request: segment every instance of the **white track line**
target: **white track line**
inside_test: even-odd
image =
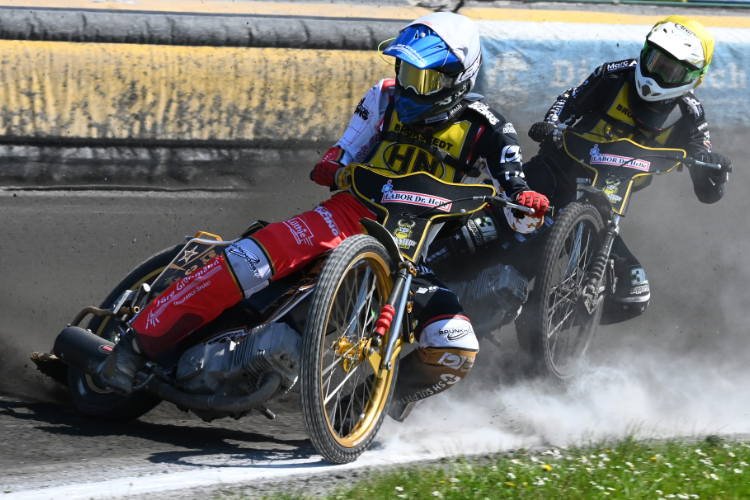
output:
[[[317,456],[301,459],[289,459],[254,461],[248,458],[227,458],[227,456],[206,456],[204,462],[183,472],[127,477],[98,482],[84,483],[15,492],[8,492],[2,495],[1,499],[68,500],[109,499],[148,494],[155,494],[197,488],[226,486],[232,484],[247,483],[262,479],[275,479],[287,477],[336,472],[358,468],[400,464],[434,458],[427,456],[407,456],[399,454],[391,456],[381,451],[371,451],[366,453],[356,462],[344,465],[334,465]]]

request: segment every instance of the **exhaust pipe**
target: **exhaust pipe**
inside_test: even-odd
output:
[[[182,408],[216,412],[239,413],[249,411],[263,405],[277,392],[282,380],[281,375],[275,372],[270,372],[265,375],[257,391],[243,396],[233,396],[194,394],[185,392],[158,379],[154,379],[146,386],[147,390],[162,399],[170,402]]]
[[[55,340],[53,352],[61,361],[90,375],[96,375],[99,366],[113,349],[114,344],[80,327],[71,326],[64,329]]]
[[[194,394],[185,392],[155,377],[146,384],[146,390],[164,400],[183,408],[207,411],[237,413],[248,411],[263,405],[275,394],[282,382],[281,376],[274,371],[265,375],[257,391],[243,396],[233,396]],[[71,326],[64,329],[56,338],[53,352],[61,361],[90,375],[98,375],[98,368],[112,350],[114,344],[80,327]],[[144,381],[150,376],[140,371],[136,378]]]

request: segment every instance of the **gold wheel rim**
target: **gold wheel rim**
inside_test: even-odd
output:
[[[351,448],[356,446],[369,436],[374,429],[385,407],[393,378],[393,370],[378,370],[372,369],[380,365],[380,356],[379,352],[369,353],[369,348],[373,347],[369,341],[364,345],[362,361],[347,361],[348,368],[343,369],[347,374],[360,366],[370,367],[374,375],[373,383],[363,412],[364,418],[360,418],[348,434],[341,436],[334,428],[334,422],[336,414],[337,402],[333,406],[333,415],[326,407],[326,387],[324,370],[325,358],[326,353],[332,349],[330,335],[325,336],[321,346],[320,385],[321,389],[320,396],[326,419],[331,436],[343,447]],[[378,254],[371,252],[365,252],[352,259],[338,283],[326,317],[326,331],[328,331],[332,313],[343,284],[352,269],[364,262],[374,277],[378,298],[378,307],[375,312],[375,316],[379,315],[380,309],[389,296],[392,286],[389,267],[383,259]],[[388,331],[383,339],[381,351],[387,343],[390,334]],[[398,348],[394,353],[394,359],[398,354]],[[370,333],[374,330],[374,319]],[[341,340],[341,335],[336,340]],[[343,359],[338,362],[343,364]]]

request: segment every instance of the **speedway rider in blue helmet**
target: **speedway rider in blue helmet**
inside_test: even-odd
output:
[[[475,84],[482,60],[478,31],[470,19],[454,13],[435,13],[420,18],[406,26],[383,53],[396,58],[396,78],[383,80],[369,90],[359,103],[343,136],[324,156],[311,173],[311,180],[335,190],[339,169],[353,161],[402,173],[425,171],[448,182],[460,182],[480,171],[492,179],[498,190],[519,204],[536,209],[537,217],[518,219],[509,210],[506,216],[514,229],[540,226],[548,204],[547,198],[528,189],[521,168],[522,155],[514,126],[482,100],[482,96],[470,93]],[[404,419],[416,402],[445,390],[466,376],[473,364],[478,348],[477,339],[458,299],[426,266],[420,264],[418,277],[413,281],[415,318],[418,322],[419,347],[400,361],[398,382],[389,412],[396,420]],[[451,234],[447,225],[442,233]]]
[[[436,13],[421,18],[404,28],[385,53],[396,57],[396,80],[384,80],[369,90],[358,106],[343,137],[314,168],[310,178],[337,191],[342,166],[355,161],[397,172],[426,171],[445,181],[459,182],[475,169],[486,171],[509,197],[543,214],[547,207],[546,198],[528,190],[521,171],[521,154],[514,126],[481,101],[481,96],[470,94],[482,61],[478,31],[470,19],[453,13]],[[348,191],[340,191],[313,209],[286,221],[267,225],[247,237],[236,240],[229,248],[192,273],[189,283],[175,282],[135,317],[102,366],[101,379],[110,387],[124,394],[132,392],[134,376],[147,359],[154,359],[240,301],[310,263],[315,258],[339,245],[345,238],[361,233],[361,218],[376,219],[375,213]],[[395,419],[404,419],[416,402],[443,391],[467,376],[473,365],[479,343],[456,295],[437,279],[430,270],[419,263],[419,273],[412,281],[413,311],[420,346],[399,361],[399,375],[389,412]],[[446,224],[442,229],[449,236],[451,228]],[[179,300],[168,300],[173,296],[185,297]]]

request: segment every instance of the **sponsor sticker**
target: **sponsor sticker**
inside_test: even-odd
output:
[[[440,329],[438,333],[444,336],[448,342],[454,342],[469,335],[473,333],[473,329],[469,326],[461,326],[457,327],[452,327],[448,328]]]
[[[503,126],[502,133],[505,134],[517,134],[517,133],[512,123],[508,122]]]
[[[621,202],[623,198],[617,194],[619,190],[620,180],[610,178],[606,180],[606,184],[603,190],[610,202],[615,203]]]
[[[421,193],[393,190],[392,180],[388,180],[381,190],[383,195],[380,203],[399,203],[427,207],[434,207],[438,210],[449,212],[452,205],[450,200]]]
[[[183,257],[182,257],[177,261],[178,263],[183,261],[184,260],[187,264],[191,258],[199,253],[198,250],[197,252],[198,247],[197,244],[193,249],[189,249],[185,248],[184,251]]]
[[[227,252],[240,258],[244,261],[255,277],[260,279],[262,277],[260,272],[257,267],[260,262],[260,258],[253,253],[247,250],[241,246],[235,243],[228,248]]]
[[[650,162],[642,160],[639,160],[628,157],[601,153],[597,143],[590,151],[591,156],[590,161],[590,165],[603,165],[622,166],[627,168],[631,168],[643,171],[648,171],[650,167]]]
[[[312,239],[314,235],[303,219],[296,217],[282,223],[287,226],[295,239],[296,243],[299,245],[303,243],[312,246]]]
[[[650,291],[650,287],[647,283],[646,285],[642,285],[635,287],[631,288],[630,293],[631,295],[635,295],[643,293],[648,292]]]
[[[412,247],[416,246],[417,242],[411,239],[412,229],[417,222],[408,222],[403,220],[399,220],[399,225],[397,229],[393,233],[396,239],[397,246],[402,249],[409,249]]]

